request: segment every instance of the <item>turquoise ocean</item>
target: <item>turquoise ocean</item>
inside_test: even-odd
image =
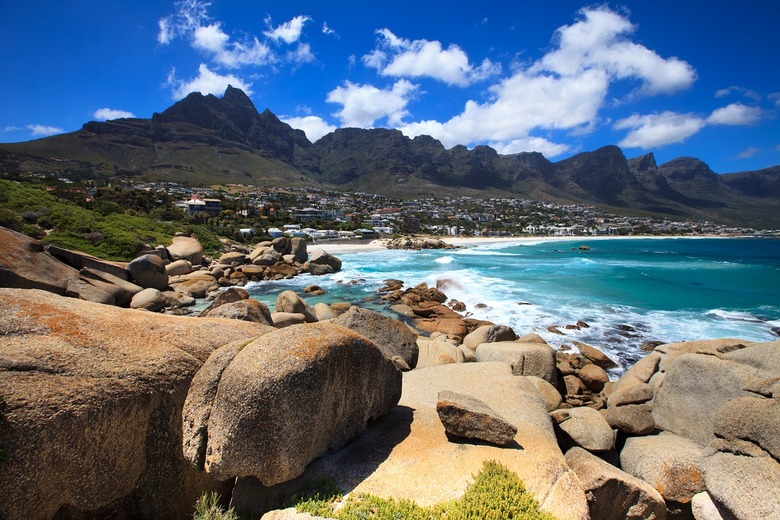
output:
[[[377,290],[388,278],[401,279],[407,288],[424,282],[434,287],[438,280],[447,280],[446,295],[465,303],[470,316],[510,326],[520,335],[536,331],[555,348],[578,340],[603,349],[625,369],[646,353],[640,347],[651,341],[671,342],[732,337],[753,341],[780,340],[780,240],[744,238],[650,239],[617,239],[599,240],[580,238],[570,241],[530,241],[484,244],[464,249],[415,251],[397,250],[338,254],[344,268],[334,275],[315,277],[306,275],[278,282],[249,283],[246,288],[253,297],[274,308],[275,295],[288,288],[300,293],[305,285],[317,284],[328,292],[324,295],[307,299],[308,303],[347,301],[393,315],[378,298]],[[581,320],[588,327],[570,331],[564,327]],[[548,332],[548,326],[558,326],[564,335]]]

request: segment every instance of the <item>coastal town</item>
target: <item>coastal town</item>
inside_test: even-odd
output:
[[[126,190],[138,190],[158,195],[157,203],[177,208],[184,217],[218,226],[220,222],[232,224],[236,238],[250,240],[256,237],[296,236],[319,240],[344,240],[386,238],[400,234],[428,234],[438,236],[492,237],[519,236],[730,236],[777,236],[778,230],[731,227],[710,221],[674,220],[652,216],[619,215],[591,205],[579,205],[506,197],[481,198],[468,196],[450,197],[427,193],[413,199],[402,199],[362,192],[345,192],[309,187],[291,187],[287,188],[232,185],[218,187],[194,186],[171,182],[127,182],[118,188]],[[76,184],[62,177],[61,182],[88,201],[98,192],[94,186]]]

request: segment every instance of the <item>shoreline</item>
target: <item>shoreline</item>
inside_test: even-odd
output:
[[[699,235],[648,235],[644,236],[640,235],[622,236],[611,235],[607,236],[537,236],[487,237],[448,237],[420,235],[420,238],[436,238],[452,246],[461,247],[478,247],[484,245],[502,244],[513,245],[534,245],[550,242],[571,242],[582,241],[584,246],[589,241],[597,241],[623,239],[630,240],[650,239],[654,240],[663,239],[711,239],[750,238],[745,236]],[[328,253],[336,255],[341,254],[372,252],[386,250],[385,243],[386,239],[377,239],[367,243],[356,244],[346,243],[331,243],[325,242],[315,243],[308,246],[311,251],[321,249]]]

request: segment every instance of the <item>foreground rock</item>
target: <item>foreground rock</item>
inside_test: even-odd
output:
[[[476,349],[476,360],[481,362],[488,361],[500,361],[508,363],[511,367],[514,374],[520,376],[534,376],[539,377],[554,385],[557,383],[555,352],[549,345],[540,343],[523,343],[511,341],[498,342],[481,344]]]
[[[67,279],[78,276],[78,270],[64,264],[44,250],[43,244],[24,235],[0,226],[0,286],[4,287],[45,290],[61,295],[65,294]]]
[[[157,315],[67,298],[36,290],[0,289],[0,393],[7,404],[0,425],[0,444],[7,454],[0,472],[0,518],[50,519],[56,517],[184,518],[190,516],[192,505],[206,489],[227,493],[229,489],[195,470],[181,455],[181,411],[191,379],[211,352],[229,341],[249,340],[274,329],[257,324],[228,320],[204,319]]]
[[[376,346],[364,337],[338,325],[323,323],[292,326],[263,336],[239,349],[234,347],[226,354],[219,351],[212,356],[194,380],[184,408],[184,449],[187,457],[218,479],[254,476],[266,485],[278,484],[299,476],[310,462],[330,450],[338,448],[366,428],[368,421],[377,419],[396,405],[401,393],[401,374]]]
[[[331,477],[346,491],[371,493],[379,496],[413,500],[422,505],[431,505],[459,498],[487,459],[498,460],[520,476],[528,490],[533,493],[543,508],[562,520],[588,518],[586,498],[576,477],[569,469],[557,444],[548,414],[534,387],[523,378],[513,376],[506,363],[486,363],[453,364],[414,370],[403,374],[403,393],[398,405],[386,416],[369,425],[364,433],[343,448],[312,462],[298,483],[325,475]],[[505,448],[485,443],[454,443],[447,438],[436,410],[438,395],[443,390],[472,395],[519,428],[513,442]],[[262,487],[255,479],[239,479],[233,496],[236,508],[261,509],[279,489]]]
[[[333,323],[349,328],[373,341],[387,358],[391,360],[395,357],[400,357],[408,369],[412,369],[417,366],[419,351],[417,343],[417,335],[408,327],[399,321],[383,315],[374,311],[353,306],[348,311],[334,319]]]
[[[498,445],[505,445],[511,442],[517,433],[517,428],[499,415],[487,405],[481,401],[470,396],[449,391],[443,391],[439,393],[436,409],[440,419],[447,432],[458,437],[483,440]]]
[[[660,494],[651,486],[645,482],[622,471],[583,449],[576,447],[566,452],[566,460],[571,468],[575,471],[587,493],[591,518],[602,520],[664,520],[667,516],[666,504]]]

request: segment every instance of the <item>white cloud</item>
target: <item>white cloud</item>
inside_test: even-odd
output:
[[[269,38],[276,41],[283,41],[288,44],[296,43],[300,39],[305,23],[312,19],[308,16],[301,15],[295,17],[289,21],[263,33]],[[269,27],[272,27],[270,17],[266,18],[266,22]]]
[[[763,111],[757,107],[747,106],[741,103],[733,103],[724,107],[714,110],[707,120],[708,124],[733,125],[750,125],[760,120]]]
[[[769,93],[768,97],[775,105],[775,106],[780,108],[780,92],[774,92],[776,93]]]
[[[177,37],[187,35],[209,20],[207,9],[210,5],[210,2],[202,0],[180,0],[174,3],[175,9],[175,14],[159,19],[158,24],[159,30],[157,38],[158,42],[164,45],[168,44]]]
[[[450,85],[465,86],[499,73],[501,66],[486,59],[478,66],[471,65],[467,55],[458,45],[452,44],[445,50],[439,41],[419,40],[413,41],[397,37],[389,29],[385,28],[377,31],[380,46],[363,57],[364,64],[369,67],[376,68],[381,75],[396,77],[430,77]]]
[[[93,116],[96,120],[103,121],[124,118],[132,118],[136,117],[133,113],[128,111],[115,109],[105,108],[100,108],[93,113]]]
[[[294,51],[289,51],[286,56],[288,62],[297,64],[310,63],[315,61],[316,59],[313,53],[312,53],[310,45],[307,43],[299,43],[297,47]]]
[[[344,85],[339,87],[328,93],[326,101],[340,104],[344,107],[334,115],[342,121],[342,126],[368,128],[372,127],[377,120],[386,117],[389,125],[400,125],[404,117],[408,115],[406,107],[418,86],[406,80],[399,80],[390,88],[381,90],[371,85],[359,85],[346,81]]]
[[[47,136],[55,134],[63,133],[64,131],[62,128],[37,124],[31,124],[26,126],[31,132],[32,136]]]
[[[299,129],[304,131],[307,137],[311,142],[315,142],[325,135],[336,130],[336,126],[331,125],[321,118],[317,116],[308,115],[303,117],[292,117],[282,116],[280,119],[294,128]]]
[[[328,22],[323,22],[322,31],[322,33],[327,35],[331,35],[337,38],[339,38],[339,36],[334,29],[330,28],[327,23]]]
[[[717,90],[715,93],[715,98],[720,98],[728,96],[732,94],[739,94],[752,100],[756,102],[761,102],[761,95],[757,92],[753,90],[744,87],[736,86],[732,86],[727,88]]]
[[[754,147],[750,147],[738,154],[738,157],[741,158],[745,159],[753,157],[759,150],[758,148]]]
[[[548,71],[564,76],[576,76],[589,69],[599,69],[618,79],[638,79],[643,84],[637,93],[651,95],[663,93],[668,94],[690,87],[696,79],[696,73],[691,65],[675,57],[665,59],[646,47],[625,39],[637,29],[628,19],[606,7],[580,9],[581,19],[573,24],[559,28],[556,32],[557,49],[547,54],[532,68],[532,72]]]
[[[167,85],[172,87],[173,99],[179,99],[183,98],[188,94],[192,92],[199,92],[205,95],[210,94],[219,95],[223,94],[227,87],[229,85],[242,90],[248,95],[252,94],[251,88],[251,83],[247,83],[232,74],[222,75],[210,70],[206,64],[200,64],[198,76],[188,81],[175,79],[175,70],[172,70],[168,77]]]
[[[11,132],[16,131],[23,130],[23,128],[10,125],[12,126],[6,126],[4,129],[5,132]]]
[[[275,62],[275,57],[268,46],[262,43],[256,38],[248,39],[244,41],[230,41],[230,37],[222,31],[220,22],[194,28],[192,46],[211,55],[214,61],[228,68],[236,68],[246,65],[263,65]]]
[[[618,130],[630,129],[629,134],[618,144],[622,147],[647,149],[680,142],[697,133],[706,125],[706,121],[702,118],[693,114],[682,114],[666,111],[658,114],[642,115],[634,114],[615,123],[614,128]]]

